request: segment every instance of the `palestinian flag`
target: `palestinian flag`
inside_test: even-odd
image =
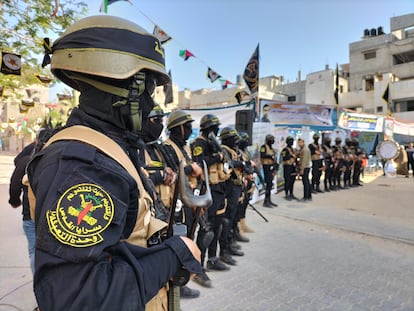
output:
[[[193,54],[188,50],[180,50],[179,55],[180,57],[184,58],[184,61],[188,60],[188,58],[193,57],[195,57],[194,54]]]
[[[233,83],[231,81],[223,79],[220,79],[221,85],[222,83],[222,88],[223,90],[227,88],[229,86],[227,85],[232,85]]]

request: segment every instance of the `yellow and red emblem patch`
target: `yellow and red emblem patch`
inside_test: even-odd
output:
[[[111,196],[101,187],[94,184],[78,184],[68,189],[58,200],[56,211],[48,211],[46,215],[50,231],[56,239],[62,243],[75,247],[88,247],[99,243],[103,241],[102,233],[110,224],[114,215],[114,206]]]

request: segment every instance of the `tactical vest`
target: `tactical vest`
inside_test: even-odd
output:
[[[314,143],[311,144],[313,145],[315,149],[315,153],[311,155],[311,160],[317,160],[322,159],[321,152],[319,144],[318,145]],[[320,153],[321,154],[317,154],[316,151],[319,151]]]
[[[272,165],[274,164],[274,160],[270,158],[262,158],[261,156],[260,161],[262,165]],[[265,154],[271,156],[275,156],[275,151],[266,144],[264,146],[263,144],[261,148],[263,148],[263,145],[266,149],[266,150]]]
[[[170,208],[172,203],[172,197],[174,192],[174,188],[172,186],[161,184],[157,184],[159,185],[154,185],[158,194],[160,197],[165,207]],[[144,155],[145,157],[146,171],[150,174],[164,167],[164,163],[161,162],[162,157],[155,149],[154,151],[157,157],[157,159],[152,159],[148,151],[145,149]]]
[[[296,156],[292,148],[290,147],[285,147],[285,148],[289,153],[291,156],[291,158],[287,160],[282,161],[282,164],[285,165],[293,165],[296,161]]]
[[[216,184],[227,181],[230,177],[230,173],[228,170],[227,174],[224,170],[224,164],[221,162],[217,163],[214,163],[208,166],[209,179],[209,183],[212,184]],[[207,142],[206,138],[200,135],[195,139],[202,139]]]
[[[233,179],[233,183],[236,185],[240,186],[242,184],[243,170],[239,169],[233,169],[233,170],[236,174],[237,178],[235,179]],[[222,148],[224,148],[231,156],[231,160],[239,160],[237,152],[229,147],[225,145],[223,145]]]
[[[184,166],[189,165],[193,163],[194,162],[190,161],[191,155],[191,151],[189,146],[184,144],[183,148],[184,150],[187,154],[187,156],[183,153],[180,147],[173,141],[169,138],[165,141],[165,145],[170,145],[174,150],[179,160],[183,160]],[[197,185],[197,178],[192,176],[187,176],[191,185]]]
[[[343,157],[343,154],[341,146],[336,145],[333,147],[335,151],[335,158],[339,160],[343,159],[344,155]]]

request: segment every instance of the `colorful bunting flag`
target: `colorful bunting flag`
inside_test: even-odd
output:
[[[53,81],[53,78],[37,74],[38,75],[35,75],[38,80],[43,83],[49,83]]]
[[[236,95],[234,95],[236,99],[239,104],[244,100],[248,99],[246,98],[250,99],[250,97],[248,93],[244,90],[239,90],[234,94]]]
[[[248,63],[245,68],[244,72],[243,77],[249,89],[252,94],[258,92],[259,80],[259,44],[258,44]]]
[[[169,82],[168,83],[164,85],[163,90],[164,90],[165,98],[164,105],[166,106],[170,103],[172,103],[174,99],[173,98],[173,92],[172,81],[171,70],[169,70],[168,74],[170,78]]]
[[[58,98],[59,101],[64,100],[70,100],[72,99],[72,95],[68,94],[58,94],[60,93],[56,94]]]
[[[212,83],[214,83],[217,79],[221,78],[221,75],[220,75],[209,67],[208,66],[207,76],[211,82]]]
[[[1,73],[8,75],[7,74],[21,75],[21,55],[11,53],[3,52],[2,51]]]
[[[222,88],[223,90],[227,88],[229,86],[227,85],[232,85],[233,83],[231,81],[223,79],[220,79],[221,85],[222,83]]]
[[[157,37],[161,44],[163,44],[171,40],[172,38],[164,31],[156,25],[155,24],[153,31],[153,35]]]
[[[188,50],[180,50],[179,55],[180,57],[184,58],[184,62],[185,61],[190,57],[196,57]]]
[[[103,0],[99,11],[101,12],[108,13],[108,6],[116,2],[120,1],[124,1],[131,2],[128,0]]]

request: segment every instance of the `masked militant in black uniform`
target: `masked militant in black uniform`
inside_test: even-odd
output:
[[[331,146],[331,138],[329,137],[325,137],[324,140],[322,147],[323,152],[324,156],[324,165],[325,169],[324,182],[324,189],[327,193],[334,189],[333,188],[334,163],[333,152],[333,150]]]
[[[217,135],[221,124],[218,118],[212,114],[207,114],[202,117],[200,121],[200,135],[191,143],[192,157],[194,162],[201,163],[205,162],[208,166],[209,180],[213,202],[207,211],[208,223],[214,231],[214,237],[208,248],[208,253],[207,268],[220,271],[225,270],[231,269],[218,258],[217,253],[218,242],[222,234],[231,226],[224,216],[226,209],[226,182],[230,177],[230,170],[228,163],[224,164],[225,157],[217,140],[216,135]],[[204,270],[203,273],[197,274],[194,280],[203,286],[211,286],[211,281]],[[202,249],[201,253],[202,265],[207,254],[207,249]],[[233,259],[229,255],[228,260]]]
[[[355,186],[363,186],[360,182],[360,177],[362,165],[363,151],[359,146],[359,142],[357,138],[353,138],[352,140],[352,144],[354,157],[354,165],[352,179],[352,185]]]
[[[173,237],[164,241],[160,240],[158,245],[146,249],[147,241],[163,229],[165,223],[153,217],[153,202],[143,186],[137,149],[137,134],[154,105],[151,95],[156,85],[164,85],[169,79],[165,71],[164,52],[159,41],[134,23],[115,17],[102,15],[85,18],[69,27],[51,47],[45,44],[47,54],[53,54],[50,67],[57,78],[81,92],[79,107],[73,109],[65,128],[57,132],[35,156],[27,168],[31,196],[35,195],[34,216],[36,227],[36,243],[34,289],[40,310],[144,310],[147,303],[182,266],[192,273],[201,273],[198,249],[190,239],[183,237]],[[50,60],[45,56],[45,64]]]
[[[341,142],[342,142],[341,138],[337,137],[336,139],[335,137],[335,145],[332,147],[334,156],[334,173],[333,178],[334,188],[335,190],[344,189],[341,185],[341,178],[342,174],[345,170],[346,169],[344,159],[343,147],[341,146]]]
[[[297,154],[293,147],[294,139],[289,135],[286,139],[286,147],[282,149],[281,155],[282,159],[283,170],[284,176],[284,183],[285,197],[287,200],[298,199],[293,195],[294,184],[296,177],[297,173],[296,166],[297,158]]]
[[[352,143],[351,139],[347,138],[345,140],[345,144],[343,147],[344,161],[343,159],[344,167],[344,174],[343,178],[344,184],[344,188],[347,188],[352,187],[352,183],[351,178],[354,166],[355,161],[354,160],[354,153],[352,147]]]
[[[240,234],[247,233],[253,233],[254,231],[251,227],[247,225],[246,218],[246,213],[247,207],[255,189],[256,185],[254,179],[254,172],[262,181],[263,179],[255,163],[252,159],[251,155],[247,148],[249,140],[249,135],[244,132],[239,132],[240,138],[238,144],[241,159],[245,164],[245,169],[243,173],[243,197],[240,204],[239,230]],[[264,181],[261,183],[264,184]]]
[[[260,160],[262,167],[264,175],[264,179],[266,184],[265,194],[265,198],[263,204],[264,207],[277,207],[278,205],[271,201],[271,191],[273,187],[273,181],[279,167],[277,160],[277,156],[276,152],[272,147],[275,141],[275,136],[268,134],[265,138],[265,144],[261,146],[260,151]]]
[[[318,134],[314,134],[313,137],[313,141],[312,143],[308,145],[308,147],[311,153],[312,167],[312,171],[311,169],[312,174],[311,185],[312,193],[318,193],[323,192],[320,188],[320,181],[323,169],[324,169],[323,162],[323,152],[322,147],[319,143],[320,136]]]
[[[232,127],[224,127],[221,131],[219,137],[222,143],[222,149],[230,166],[231,172],[230,177],[226,183],[227,206],[226,209],[225,216],[230,223],[229,231],[223,234],[224,244],[223,255],[229,254],[232,255],[242,256],[244,253],[231,246],[237,241],[244,242],[249,242],[248,238],[240,235],[238,227],[238,223],[240,219],[240,201],[242,196],[243,174],[245,167],[244,161],[240,158],[240,154],[238,148],[238,144],[240,137],[237,131]],[[226,257],[221,256],[222,260],[227,264]],[[232,264],[232,262],[228,262],[228,264]]]

